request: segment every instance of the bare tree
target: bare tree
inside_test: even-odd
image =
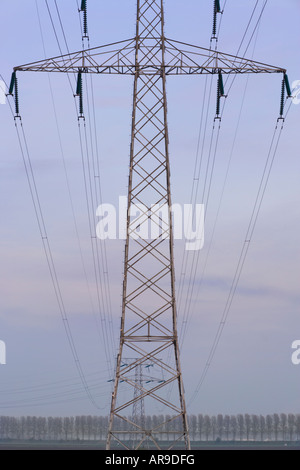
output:
[[[153,429],[157,427],[159,423],[159,419],[157,415],[153,415],[152,418],[152,427]]]
[[[18,431],[17,419],[14,417],[8,417],[8,437],[12,439],[16,439],[17,437],[17,429]]]
[[[62,437],[62,432],[63,428],[62,419],[61,417],[56,417],[55,416],[53,425],[54,429],[54,440],[60,440]]]
[[[206,442],[207,440],[208,442],[211,431],[211,420],[210,416],[206,415],[204,417],[204,431],[206,438]]]
[[[293,440],[293,436],[294,432],[296,419],[294,414],[288,414],[287,421],[288,425],[289,439],[291,441]]]
[[[217,420],[215,416],[212,416],[211,419],[211,428],[212,440],[214,441],[216,437],[217,424]]]
[[[4,418],[5,420],[4,416],[0,416],[0,439],[2,440],[4,439],[5,431],[5,427]]]
[[[26,417],[22,416],[20,419],[20,437],[21,439],[25,439],[27,437],[26,432]]]
[[[81,416],[80,419],[80,423],[81,439],[84,440],[85,438],[86,424],[87,418],[86,416]]]
[[[72,415],[72,417],[70,417],[70,436],[72,440],[74,439],[75,425],[75,419]]]
[[[249,440],[251,429],[251,418],[249,414],[245,414],[244,419],[246,434],[246,438],[248,442]]]
[[[33,420],[31,416],[27,416],[26,418],[26,422],[27,438],[29,439],[33,439]]]
[[[266,426],[268,438],[270,441],[272,438],[273,424],[273,420],[271,415],[268,414],[266,417]]]
[[[47,423],[48,431],[48,436],[49,440],[54,439],[54,418],[52,417],[48,417]]]
[[[41,440],[45,439],[46,434],[47,430],[47,422],[46,418],[42,417],[38,417],[37,420],[37,439]]]
[[[240,440],[242,440],[244,435],[244,416],[242,414],[238,414],[237,417],[237,421],[238,425],[239,433]]]
[[[222,414],[218,414],[217,417],[217,432],[218,436],[222,441],[224,426],[224,419]]]
[[[264,416],[262,415],[260,415],[259,420],[260,436],[261,441],[264,441],[264,436],[266,428],[266,421]]]
[[[92,427],[93,431],[93,437],[95,441],[96,441],[99,435],[99,422],[100,420],[98,416],[93,416],[93,423]]]
[[[151,429],[153,428],[152,425],[152,417],[151,415],[147,415],[145,420],[146,426],[147,429]],[[105,424],[103,427],[105,428]],[[106,434],[106,431],[105,432]]]
[[[69,417],[64,417],[63,420],[63,428],[64,438],[67,442],[68,440],[71,426],[71,421]]]
[[[75,435],[77,440],[81,439],[80,438],[80,432],[81,428],[80,421],[81,423],[80,416],[76,416],[75,419]]]
[[[282,440],[285,440],[287,424],[287,415],[285,413],[281,413],[280,416],[280,425],[282,433]]]
[[[36,440],[37,434],[37,418],[38,417],[34,416],[32,418],[31,416],[32,424],[32,436],[33,440]]]
[[[91,415],[88,415],[86,419],[87,438],[90,442],[91,438],[91,435],[93,431],[93,419]]]
[[[227,442],[229,440],[230,426],[231,420],[230,422],[230,417],[229,415],[225,415],[224,418],[224,429],[226,437]]]
[[[296,417],[296,421],[295,425],[296,431],[296,439],[299,440],[300,440],[300,414],[297,414]]]
[[[232,436],[233,441],[237,440],[236,439],[236,436],[238,428],[237,417],[233,415],[230,418],[230,424]]]
[[[253,415],[251,416],[252,428],[252,433],[254,441],[256,441],[260,426],[259,417],[257,415]]]
[[[273,424],[275,440],[277,441],[278,439],[278,435],[280,424],[280,418],[278,414],[276,413],[274,414],[273,415]]]
[[[194,442],[196,440],[197,426],[197,417],[195,415],[191,415],[189,419],[189,428],[191,437]]]
[[[199,436],[199,440],[202,441],[202,436],[204,424],[204,416],[201,414],[199,414],[198,417],[198,428]]]

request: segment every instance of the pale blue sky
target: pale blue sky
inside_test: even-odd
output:
[[[206,244],[200,255],[186,338],[181,350],[184,382],[189,413],[248,413],[299,412],[300,382],[300,367],[291,364],[292,342],[300,338],[299,175],[299,143],[300,105],[291,105],[253,238],[219,346],[202,388],[193,403],[189,404],[197,386],[224,309],[250,218],[279,111],[281,75],[252,75],[249,79],[236,140],[233,146],[246,78],[238,75],[227,99],[221,129],[206,229]],[[91,405],[82,389],[67,340],[53,290],[35,217],[13,120],[8,105],[0,105],[1,143],[0,178],[0,277],[0,340],[5,341],[7,349],[7,364],[0,367],[0,415],[66,415],[108,413],[110,401],[110,375],[97,325],[102,323],[93,311],[95,303],[91,249],[89,240],[78,133],[72,93],[66,76],[52,74],[51,80],[65,161],[87,275],[85,279],[71,212],[61,151],[47,74],[19,73],[20,108],[48,233],[71,327],[79,356],[93,395],[101,411]],[[126,195],[128,172],[132,96],[132,77],[100,77],[94,79],[102,185],[103,202],[116,203],[120,195]],[[197,145],[205,77],[169,77],[168,82],[168,110],[173,202],[189,204]],[[261,22],[255,48],[252,41],[247,55],[259,61],[286,68],[291,83],[300,78],[299,55],[300,0],[269,0]],[[0,21],[1,46],[0,73],[8,82],[14,66],[44,58],[35,0],[2,2]],[[212,0],[166,0],[166,36],[208,48],[212,27]],[[89,0],[90,43],[95,46],[133,37],[135,33],[136,0]],[[255,4],[255,0],[227,0],[220,32],[219,49],[232,54],[236,53]],[[110,241],[107,245],[115,343],[118,343],[123,255],[123,242]],[[58,0],[69,50],[81,49],[81,37],[76,0]],[[38,0],[47,56],[57,56],[59,52],[44,1]],[[217,224],[202,282],[202,274],[231,152],[232,157]],[[175,242],[177,287],[181,277],[182,242]],[[207,130],[210,136],[214,116],[216,88],[214,83]],[[59,26],[53,0],[48,0],[58,30]],[[185,298],[179,304],[179,326],[182,321]],[[250,37],[249,33],[241,50],[243,54]],[[67,51],[60,35],[63,52]],[[202,202],[200,185],[198,203]],[[264,2],[259,0],[259,12]]]

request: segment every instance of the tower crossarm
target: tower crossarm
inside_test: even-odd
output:
[[[166,75],[210,74],[214,74],[220,71],[225,74],[254,73],[286,73],[286,70],[281,67],[274,66],[260,62],[222,52],[209,49],[169,39],[166,39]]]
[[[56,72],[75,73],[79,72],[101,74],[144,75],[161,75],[163,67],[165,75],[215,74],[221,72],[225,74],[266,73],[287,73],[284,68],[271,65],[241,57],[165,38],[165,61],[163,65],[159,59],[159,53],[161,49],[161,38],[140,38],[144,53],[142,60],[137,63],[135,59],[136,38],[119,42],[47,59],[15,67],[13,71]]]

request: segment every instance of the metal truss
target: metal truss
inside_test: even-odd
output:
[[[86,73],[134,75],[137,73],[141,75],[156,75],[162,72],[163,66],[165,75],[215,74],[220,71],[225,74],[248,73],[286,73],[285,69],[244,58],[169,39],[164,37],[165,49],[165,59],[163,65],[159,59],[161,37],[140,37],[139,40],[145,57],[136,64],[135,58],[136,48],[136,39],[131,39],[52,58],[15,67],[15,71],[63,72],[70,73],[81,71]]]
[[[149,446],[160,449],[165,445],[159,441],[159,436],[164,435],[171,448],[179,446],[189,449],[190,444],[178,344],[172,223],[168,127],[167,120],[166,76],[172,75],[220,74],[234,74],[257,73],[286,73],[285,69],[168,39],[164,36],[164,15],[163,0],[137,0],[137,26],[135,38],[111,44],[15,67],[14,72],[21,71],[110,74],[133,75],[134,83],[127,221],[127,236],[125,248],[122,312],[119,349],[111,405],[107,449],[119,447],[127,450],[133,440],[136,450]],[[157,415],[156,423],[149,429],[145,420],[134,420],[132,410],[137,409],[137,402],[143,400],[145,412]],[[143,381],[137,379],[138,372],[150,362],[157,377],[155,380]],[[124,365],[123,357],[133,356],[137,359]],[[155,227],[154,234],[149,234],[149,226]]]
[[[164,433],[168,442],[173,442],[172,447],[182,440],[186,449],[190,447],[178,344],[173,249],[173,231],[171,213],[170,175],[166,88],[164,22],[162,1],[138,1],[137,28],[133,54],[125,49],[130,54],[134,55],[134,83],[129,185],[128,191],[127,236],[125,251],[122,316],[120,342],[107,445],[108,450],[116,442],[128,449],[128,440],[121,428],[115,425],[115,417],[126,422],[128,431],[140,437],[135,443],[136,450],[151,445],[156,448],[162,448],[157,436]],[[155,413],[157,409],[162,410],[154,428],[150,429],[130,420],[130,407],[136,407],[136,402],[143,399],[148,412]],[[161,380],[142,384],[133,379],[132,374],[135,368],[145,367],[146,361],[151,361],[157,373],[161,374]],[[137,357],[136,363],[122,367],[121,358],[129,352]],[[128,388],[139,389],[139,393],[127,399],[125,383]],[[156,232],[156,237],[149,233],[150,221]],[[174,392],[170,394],[172,384],[176,385]],[[167,208],[166,217],[162,214],[163,208]],[[138,211],[134,218],[133,209]]]

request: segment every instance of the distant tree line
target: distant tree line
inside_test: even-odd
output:
[[[274,414],[265,416],[252,414],[224,415],[210,416],[201,414],[189,416],[189,429],[191,441],[214,441],[218,440],[227,441],[300,441],[300,414]],[[86,440],[105,440],[108,427],[108,417],[91,416],[61,417],[37,417],[33,416],[19,417],[0,416],[0,440],[12,439],[17,440],[44,440],[63,441]],[[146,427],[150,429],[163,419],[158,415],[146,416]],[[168,429],[162,429],[160,439],[166,439],[166,431],[176,431],[172,426],[173,420],[168,425]],[[126,422],[120,419],[119,426],[120,430],[128,431]]]
[[[300,441],[300,414],[287,414],[283,413],[279,414],[260,415],[251,414],[226,415],[220,414],[216,416],[210,416],[201,414],[189,416],[189,425],[190,437],[192,441],[214,440],[237,441],[249,440],[258,441]]]

